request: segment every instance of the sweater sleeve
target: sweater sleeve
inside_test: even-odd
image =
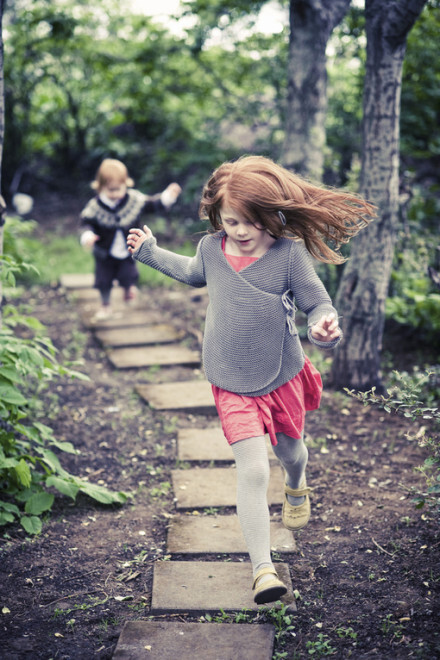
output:
[[[332,349],[340,342],[342,335],[330,342],[323,342],[312,337],[311,332],[312,326],[324,315],[333,314],[338,318],[337,310],[333,307],[331,299],[322,282],[316,273],[310,256],[304,245],[296,242],[291,265],[291,289],[294,295],[296,303],[299,309],[307,315],[308,331],[308,340],[321,348]]]
[[[203,239],[199,243],[195,257],[182,256],[158,247],[156,239],[152,237],[143,242],[142,244],[132,255],[136,260],[153,268],[180,282],[196,287],[202,287],[206,285],[205,273],[205,269],[203,261],[202,249]]]
[[[145,213],[155,213],[164,209],[168,208],[162,201],[161,196],[161,192],[153,195],[148,195],[144,194],[144,205],[142,211]]]
[[[92,232],[94,234],[98,234],[98,228],[95,215],[95,200],[90,200],[82,211],[79,218],[78,231],[79,239],[82,246],[84,242],[83,236],[88,232]]]

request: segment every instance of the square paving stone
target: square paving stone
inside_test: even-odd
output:
[[[211,387],[207,380],[195,380],[193,381],[185,381],[155,385],[137,385],[136,390],[143,399],[153,408],[157,410],[169,410],[189,412],[196,414],[204,414],[208,415],[217,414]]]
[[[197,461],[233,461],[233,452],[224,435],[221,427],[211,427],[202,429],[192,428],[179,429],[177,442],[178,456],[180,460]],[[271,448],[270,438],[266,435],[266,441],[269,453],[270,460],[278,462]]]
[[[125,305],[119,309],[118,305],[114,310],[114,312],[110,318],[98,320],[94,318],[100,304],[81,304],[79,307],[79,313],[83,324],[87,329],[100,329],[129,328],[139,326],[146,326],[163,322],[163,316],[157,312],[148,312],[141,309],[129,308]]]
[[[133,300],[128,303],[124,300],[124,289],[121,287],[116,285],[112,287],[110,302],[113,308],[120,306],[127,312],[142,305],[146,308],[147,302],[144,295],[139,290],[135,300]],[[90,287],[68,289],[68,293],[69,297],[79,304],[89,304],[93,303],[99,307],[100,305],[101,297],[99,291],[92,286]]]
[[[94,273],[89,273],[85,274],[64,274],[60,276],[60,285],[67,289],[72,289],[89,288],[93,287],[95,278]]]
[[[73,289],[68,291],[69,298],[74,300],[76,303],[81,304],[93,303],[96,305],[96,309],[100,307],[101,299],[99,291],[94,288],[82,288],[78,289]],[[146,305],[146,303],[141,303],[141,298],[139,294],[137,299],[127,304],[123,298],[124,292],[122,287],[114,286],[111,292],[111,297],[110,301],[113,308],[120,306],[128,312],[132,309],[137,307],[142,304]]]
[[[172,480],[177,509],[196,508],[205,508],[236,505],[236,468],[194,468],[190,469],[172,470]],[[281,504],[284,496],[284,481],[283,470],[279,465],[271,467],[268,494],[268,504]]]
[[[157,561],[154,565],[152,602],[151,609],[152,614],[175,612],[184,612],[190,614],[200,614],[223,611],[229,612],[245,609],[256,611],[261,607],[254,603],[252,593],[252,570],[250,562],[207,562],[199,561],[165,562]],[[280,600],[292,610],[296,611],[288,564],[276,562],[275,566],[280,578],[288,588],[286,595]]]
[[[272,660],[275,628],[269,624],[240,625],[211,623],[191,623],[156,621],[132,621],[125,624],[113,655],[113,660],[252,660]]]
[[[95,303],[97,308],[99,307],[101,298],[98,290],[92,287],[93,288],[85,288],[69,289],[68,294],[69,300],[73,300],[78,303],[91,302]],[[122,293],[120,290],[117,294],[114,288],[112,291],[112,302],[117,299],[122,300]]]
[[[162,344],[174,342],[183,338],[184,333],[167,324],[158,324],[145,327],[140,326],[99,330],[94,334],[105,347],[138,346],[153,344]]]
[[[248,553],[237,515],[195,516],[184,516],[177,516],[172,520],[168,530],[167,543],[167,552],[176,554],[223,553],[231,554],[238,553]],[[270,522],[271,549],[279,553],[297,551],[293,534],[283,526],[281,522]]]
[[[188,460],[201,461],[220,460],[233,461],[233,453],[225,437],[221,427],[212,427],[208,428],[190,428],[180,429],[178,432],[177,442],[178,458],[184,461]]]
[[[121,369],[130,368],[141,368],[153,366],[172,366],[177,365],[200,366],[200,356],[198,352],[179,345],[169,345],[167,346],[160,346],[129,348],[119,348],[108,352],[107,357],[114,367]]]

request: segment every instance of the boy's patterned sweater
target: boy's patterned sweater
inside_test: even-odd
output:
[[[143,213],[153,212],[162,210],[166,207],[161,201],[161,193],[151,196],[146,195],[136,189],[128,189],[125,196],[115,208],[107,207],[97,196],[90,200],[80,215],[81,227],[82,231],[89,229],[100,237],[96,247],[103,257],[109,253],[117,230],[121,229],[126,238],[131,227],[138,227]]]

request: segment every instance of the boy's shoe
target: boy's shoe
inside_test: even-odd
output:
[[[105,320],[109,319],[112,315],[112,310],[110,306],[102,306],[96,313],[92,319],[96,321]]]
[[[282,511],[282,521],[284,526],[291,531],[296,531],[301,529],[306,526],[310,518],[311,512],[311,508],[309,495],[312,489],[306,486],[306,482],[305,479],[299,489],[293,489],[285,485],[284,492],[285,493]],[[305,501],[299,505],[292,505],[288,500],[287,495],[294,497],[305,497]]]
[[[124,295],[123,299],[126,304],[133,304],[135,301],[137,297],[137,288],[134,286],[130,286],[129,288],[124,290]]]
[[[256,575],[253,583],[254,599],[255,603],[260,604],[277,601],[284,595],[287,593],[287,588],[281,580],[280,580],[276,571],[273,567],[263,567]],[[260,578],[264,575],[271,575],[274,577],[259,584]]]

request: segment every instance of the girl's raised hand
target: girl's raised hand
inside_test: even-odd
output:
[[[334,314],[323,315],[312,327],[311,332],[312,337],[319,341],[326,342],[332,341],[341,335],[341,331],[339,327],[338,322]]]
[[[133,228],[129,229],[129,234],[127,238],[127,247],[129,252],[132,253],[136,251],[142,244],[145,240],[153,236],[151,230],[144,224],[143,229]]]

